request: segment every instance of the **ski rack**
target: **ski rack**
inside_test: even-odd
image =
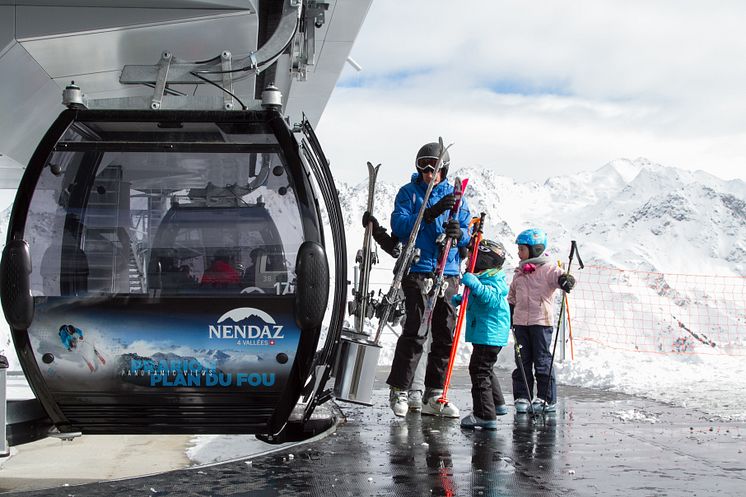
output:
[[[369,292],[370,273],[373,265],[378,262],[378,256],[371,251],[372,239],[372,224],[369,220],[365,227],[363,245],[356,258],[355,277],[355,283],[353,291],[354,299],[348,306],[354,319],[354,328],[357,333],[364,334],[365,320],[368,314],[368,309],[373,311],[375,307]],[[372,216],[375,198],[375,188],[377,176],[381,164],[374,166],[369,160],[367,163],[369,178],[367,210]]]

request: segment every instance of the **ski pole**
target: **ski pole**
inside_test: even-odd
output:
[[[567,294],[565,294],[564,297],[567,316],[567,321],[569,332],[570,347],[571,355],[571,360],[574,361],[574,354],[573,337],[571,321],[571,316],[569,302]]]
[[[447,392],[449,387],[461,332],[466,313],[466,309],[470,293],[470,289],[465,286],[454,333],[454,334],[443,391],[438,401],[443,404],[447,403]],[[487,213],[481,212],[479,220],[475,223],[471,243],[471,252],[468,264],[468,272],[473,272],[476,262],[478,252],[478,248],[483,235],[483,224]]]
[[[551,388],[551,384],[553,365],[559,334],[559,328],[563,318],[565,306],[565,299],[563,298],[561,303],[557,326],[557,332],[554,343],[551,358],[548,379],[549,383]],[[584,266],[579,254],[576,241],[572,239],[571,244],[571,248],[567,270],[565,274],[569,276],[574,255],[577,255],[579,267],[583,270]],[[546,409],[547,403],[545,402],[543,406],[543,413]]]
[[[515,327],[511,324],[511,331],[512,331],[515,344],[515,352],[517,359],[518,364],[527,394],[531,397],[531,390],[528,383],[527,377],[523,363],[521,354],[520,350],[521,346],[518,340],[517,335],[515,331]],[[531,412],[532,418],[536,416],[536,414],[533,405],[529,398],[529,404]]]

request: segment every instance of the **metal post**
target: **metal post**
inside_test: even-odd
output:
[[[6,372],[9,365],[6,357],[0,354],[0,457],[8,457],[10,453],[7,441],[6,430],[7,410],[6,387]]]

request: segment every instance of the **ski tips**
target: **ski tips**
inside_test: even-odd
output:
[[[454,179],[454,191],[458,191],[461,195],[465,191],[467,186],[469,182],[469,178],[462,178],[458,176]]]
[[[441,153],[442,153],[450,148],[450,147],[454,145],[454,143],[452,143],[448,144],[450,145],[444,146],[444,142],[442,137],[439,137],[438,139],[441,151]]]

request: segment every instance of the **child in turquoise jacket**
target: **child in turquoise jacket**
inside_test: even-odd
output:
[[[505,258],[505,248],[498,242],[483,239],[478,248],[478,252],[473,274],[466,272],[462,278],[462,283],[471,290],[466,311],[466,324],[465,341],[473,343],[473,350],[470,361],[469,370],[472,383],[473,413],[461,419],[461,427],[471,429],[478,427],[485,429],[497,429],[496,416],[507,414],[504,397],[493,369],[501,348],[507,344],[510,330],[510,311],[507,298],[509,288],[502,268]],[[457,295],[452,298],[455,305],[460,305],[463,295]]]

